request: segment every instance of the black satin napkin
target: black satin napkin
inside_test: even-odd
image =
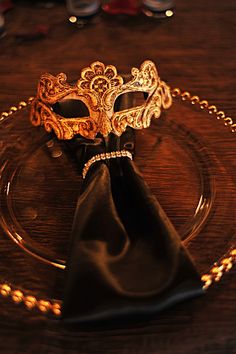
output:
[[[188,298],[193,297],[202,293],[202,283],[188,253],[181,243],[180,238],[175,229],[143,179],[134,162],[126,157],[99,161],[91,166],[83,183],[75,214],[66,269],[66,282],[63,302],[62,317],[68,323],[86,324],[101,323],[108,320],[113,323],[123,321],[152,317],[160,311]],[[76,138],[66,143],[69,153],[78,164],[78,169],[81,173],[83,164],[93,156],[99,153],[125,149],[133,150],[134,144],[134,131],[130,128],[119,138],[111,134],[106,139],[98,138],[93,142],[80,138]]]

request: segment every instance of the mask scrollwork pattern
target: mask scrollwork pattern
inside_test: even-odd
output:
[[[172,99],[170,89],[165,82],[160,79],[155,65],[150,59],[143,62],[140,68],[132,68],[131,73],[131,80],[125,83],[122,77],[117,74],[116,68],[112,65],[106,65],[98,61],[83,69],[79,80],[74,84],[70,85],[67,81],[66,75],[62,73],[55,76],[47,73],[42,75],[39,81],[37,95],[32,104],[30,118],[33,125],[38,126],[43,125],[47,132],[54,131],[58,139],[62,139],[66,140],[71,139],[78,134],[89,139],[94,139],[98,133],[105,137],[111,132],[119,136],[125,131],[127,126],[137,129],[141,129],[149,127],[153,118],[160,118],[162,108],[166,109],[170,107],[172,103]],[[81,117],[79,111],[77,117],[70,118],[66,118],[55,112],[53,107],[56,103],[67,99],[74,99],[82,101],[86,106],[89,113],[89,117]],[[147,100],[141,105],[116,112],[114,112],[114,107],[117,97],[126,93],[131,93],[134,92],[142,92],[147,94]]]

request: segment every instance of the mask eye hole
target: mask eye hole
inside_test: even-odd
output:
[[[117,97],[117,98],[114,105],[114,112],[118,112],[123,110],[132,108],[145,104],[146,101],[148,97],[148,93],[144,92],[127,92],[129,93],[125,93]]]
[[[88,117],[90,116],[89,111],[85,103],[80,100],[72,99],[66,99],[58,102],[52,106],[54,112],[65,118]]]

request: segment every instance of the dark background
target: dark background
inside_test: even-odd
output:
[[[43,72],[59,73],[66,72],[69,80],[77,79],[81,69],[97,59],[115,65],[120,72],[129,72],[132,66],[138,66],[147,58],[154,61],[162,78],[173,87],[178,86],[197,94],[226,111],[229,116],[235,117],[236,57],[235,35],[236,31],[236,4],[234,0],[220,1],[200,0],[196,1],[180,0],[176,2],[175,16],[167,20],[159,21],[140,15],[136,17],[111,17],[104,15],[80,30],[68,23],[66,10],[62,1],[50,10],[35,6],[30,2],[16,2],[16,7],[5,15],[7,35],[0,40],[0,106],[1,112],[19,101],[35,94],[37,80]],[[162,314],[152,321],[113,329],[83,330],[69,329],[57,321],[43,317],[34,311],[30,312],[20,306],[15,306],[9,299],[0,299],[0,352],[5,354],[22,353],[57,354],[62,353],[101,354],[124,353],[172,353],[187,354],[204,353],[236,354],[235,269],[203,297],[178,306]],[[235,197],[235,134],[230,133],[221,122],[206,121],[207,133],[201,125],[202,113],[184,109],[177,105],[172,114],[173,119],[185,119],[189,130],[193,129],[206,140],[216,153],[219,163],[217,170],[224,175],[218,183],[221,198],[212,220],[218,220],[214,228],[209,226],[210,232],[202,232],[189,248],[202,273],[228,248],[235,237],[235,210],[230,198]],[[60,296],[61,278],[60,272],[40,263],[25,255],[1,232],[1,250],[0,271],[1,279],[6,279],[47,296]],[[186,187],[187,173],[182,176],[177,164],[174,168],[181,184],[175,184],[174,193],[167,188],[160,194],[161,202],[176,227],[180,229],[188,217],[188,211],[192,206],[194,192]],[[65,227],[65,234],[69,231],[72,218],[59,217],[63,208],[58,207],[53,215],[49,214],[39,228],[40,241],[50,248],[57,236],[57,229]],[[167,174],[165,162],[158,164],[158,159],[143,169],[144,175],[154,192],[158,194],[157,182],[153,182],[152,175],[156,165],[162,174],[163,188],[171,181],[163,174]],[[30,33],[39,25],[49,26],[49,31],[45,38],[24,41],[20,35]],[[1,130],[1,147],[22,132],[13,126]],[[22,196],[28,196],[32,201],[34,180],[29,180],[29,186],[16,195],[20,211]],[[76,200],[73,189],[67,188],[66,196],[71,196],[70,212],[74,208]],[[137,157],[140,166],[145,162],[145,155],[140,152]],[[50,191],[52,181],[49,177],[45,183]],[[19,116],[19,127],[27,114]],[[165,157],[169,158],[167,141],[165,147]],[[32,166],[40,159],[40,155],[32,160]],[[148,134],[142,138],[149,143]],[[60,242],[66,245],[66,238]],[[59,176],[56,186],[61,183]]]

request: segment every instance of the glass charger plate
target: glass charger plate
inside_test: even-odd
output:
[[[201,272],[205,270],[231,247],[235,239],[236,227],[235,214],[236,210],[234,161],[235,137],[223,124],[204,113],[181,103],[174,103],[172,108],[159,119],[153,122],[150,128],[136,132],[136,150],[134,159],[144,176],[147,183],[178,231],[183,242],[189,250]],[[50,294],[58,281],[58,272],[52,264],[62,268],[64,267],[72,222],[82,180],[64,152],[63,145],[53,136],[45,133],[42,129],[32,127],[29,122],[27,111],[16,114],[0,125],[1,131],[1,177],[0,181],[1,207],[2,248],[5,252],[2,266],[10,281],[19,283]],[[7,236],[19,244],[28,252],[39,258],[44,259],[48,264],[43,263],[14,246]],[[9,262],[14,266],[9,269],[4,263]],[[50,280],[44,273],[50,269]]]

